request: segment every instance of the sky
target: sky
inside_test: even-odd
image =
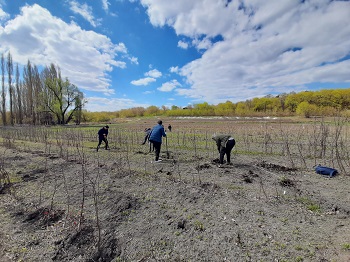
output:
[[[206,102],[214,105],[228,101],[235,103],[256,97],[309,90],[314,91],[322,89],[350,88],[350,1],[310,0],[113,0],[0,0],[0,54],[11,53],[13,62],[21,67],[29,61],[40,68],[53,64],[60,68],[63,76],[82,91],[87,101],[85,108],[89,111],[116,111],[133,107],[164,106],[170,108],[174,105],[180,107]]]

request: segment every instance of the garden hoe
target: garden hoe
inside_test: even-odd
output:
[[[166,143],[166,149],[167,159],[171,158],[170,157],[170,155],[168,149],[167,136],[165,137]]]

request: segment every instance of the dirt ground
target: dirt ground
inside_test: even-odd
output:
[[[31,150],[19,146],[11,148],[0,147],[1,165],[1,176],[11,176],[12,184],[1,188],[0,201],[0,261],[202,261],[350,261],[350,178],[341,174],[331,178],[317,174],[312,170],[305,171],[291,168],[284,164],[283,159],[235,155],[232,166],[218,167],[213,157],[194,157],[190,155],[180,160],[176,154],[162,151],[162,163],[151,163],[154,157],[145,147],[144,151],[121,153],[118,149],[80,152],[78,156],[63,156],[43,149]]]

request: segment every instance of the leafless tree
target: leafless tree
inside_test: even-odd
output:
[[[6,112],[6,100],[5,83],[5,61],[4,54],[2,54],[1,57],[1,61],[2,79],[2,84],[1,101],[1,112],[3,125],[7,125]]]
[[[23,124],[23,116],[22,97],[21,86],[22,86],[20,83],[20,76],[18,64],[16,66],[16,99],[17,97],[16,106],[17,110],[15,111],[17,112],[16,117],[17,123],[22,124]]]
[[[10,122],[13,127],[14,123],[13,102],[14,92],[12,83],[13,67],[13,63],[11,53],[9,52],[7,57],[7,61],[6,65],[8,76],[8,86],[9,94],[10,112]]]
[[[25,111],[26,113],[26,117],[29,119],[31,119],[31,123],[34,124],[35,124],[34,110],[33,93],[33,74],[31,62],[28,60],[26,67],[25,66],[23,74],[24,82],[24,86],[26,90],[26,94],[25,99],[26,107],[27,111]]]

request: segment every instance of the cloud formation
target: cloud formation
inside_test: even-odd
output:
[[[68,77],[70,81],[83,90],[99,91],[105,94],[113,94],[114,90],[110,88],[110,79],[108,72],[112,71],[114,67],[125,68],[127,63],[121,60],[115,60],[118,54],[127,56],[127,49],[123,43],[115,44],[107,37],[92,31],[86,31],[74,23],[68,24],[60,19],[51,15],[49,11],[36,4],[32,6],[24,6],[21,10],[21,14],[9,21],[3,26],[0,25],[0,53],[5,53],[10,51],[14,61],[24,66],[29,59],[32,64],[39,66],[47,66],[52,63],[59,66],[64,77]]]
[[[141,85],[145,86],[150,84],[151,83],[156,81],[156,78],[158,78],[162,76],[162,73],[156,69],[153,69],[143,74],[147,77],[143,78],[139,79],[140,80],[135,80],[131,81],[131,84],[138,86],[142,86]]]
[[[154,26],[168,26],[174,28],[178,36],[182,35],[192,39],[192,45],[198,49],[204,51],[200,58],[189,63],[179,69],[181,75],[187,79],[187,88],[176,88],[178,94],[190,97],[194,99],[215,103],[230,99],[236,101],[269,94],[294,91],[305,88],[305,85],[315,82],[328,82],[339,83],[350,82],[350,26],[346,26],[350,16],[350,1],[311,0],[307,1],[288,0],[284,1],[275,0],[263,1],[250,0],[234,1],[197,1],[179,0],[173,3],[160,0],[141,0],[142,5],[147,8],[150,21]]]
[[[86,20],[94,27],[97,27],[99,24],[100,26],[100,21],[96,20],[94,17],[92,10],[92,8],[85,3],[84,4],[80,4],[79,2],[73,0],[69,2],[70,8],[73,12],[80,15]],[[103,4],[103,8],[108,8],[107,2],[104,2]]]
[[[163,83],[161,87],[157,88],[157,90],[164,92],[169,92],[175,89],[177,87],[182,85],[175,79],[168,82],[164,83]]]
[[[142,107],[146,108],[150,106],[149,104],[139,104],[135,103],[135,101],[130,99],[116,98],[112,98],[92,97],[87,97],[87,103],[86,107],[90,109],[93,109],[93,111],[104,111],[108,112],[115,111],[120,111],[118,110],[134,107]]]

